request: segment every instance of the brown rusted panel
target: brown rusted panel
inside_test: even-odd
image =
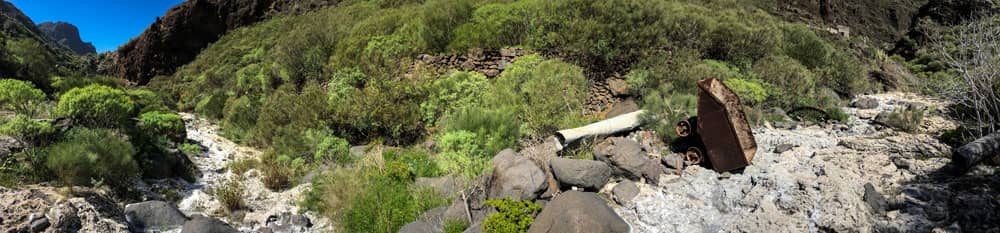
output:
[[[705,152],[714,169],[719,172],[729,171],[749,166],[756,152],[757,146],[751,130],[742,109],[739,98],[718,79],[710,78],[699,82],[700,92],[699,96],[697,129],[705,147]]]

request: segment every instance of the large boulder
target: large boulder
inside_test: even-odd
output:
[[[185,223],[182,228],[181,233],[238,233],[238,231],[228,224],[217,219],[197,215],[190,220]]]
[[[593,232],[616,233],[625,233],[630,231],[629,225],[608,206],[604,200],[599,197],[594,193],[574,191],[570,191],[558,196],[548,203],[541,213],[537,216],[533,224],[528,231],[530,233],[588,233]]]
[[[616,175],[620,175],[635,179],[642,177],[648,162],[650,162],[643,147],[637,142],[633,140],[621,137],[609,138],[595,146],[594,151],[594,155],[597,160],[607,163],[613,167]]]
[[[581,160],[561,158],[555,158],[550,161],[553,174],[558,181],[565,187],[569,187],[573,186],[593,190],[602,188],[608,181],[611,175],[611,168],[605,163],[599,161],[587,160]]]
[[[509,197],[514,200],[531,200],[536,198],[541,193],[545,191],[547,177],[541,168],[530,159],[522,156],[510,149],[506,149],[493,158],[491,162],[493,166],[492,178],[488,190],[488,197],[491,199],[501,199]]]
[[[185,215],[172,205],[166,202],[160,201],[147,201],[145,202],[137,203],[126,205],[125,210],[126,220],[134,231],[140,232],[165,230],[177,228],[183,225],[188,219]]]

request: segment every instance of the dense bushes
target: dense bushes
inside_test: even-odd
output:
[[[0,79],[0,93],[0,106],[14,111],[17,113],[32,116],[38,111],[39,105],[43,104],[46,96],[41,90],[35,88],[35,85],[29,82],[10,79]]]
[[[64,140],[51,146],[46,149],[47,159],[46,165],[51,170],[67,185],[93,185],[98,183],[109,184],[113,187],[120,187],[138,177],[139,172],[136,162],[132,159],[136,151],[129,142],[123,139],[111,130],[101,129],[75,128],[66,135]]]
[[[101,85],[91,85],[86,87],[73,89],[63,94],[55,110],[62,116],[70,117],[75,121],[83,123],[87,125],[102,127],[118,126],[124,123],[128,118],[132,116],[135,109],[135,103],[124,91]]]

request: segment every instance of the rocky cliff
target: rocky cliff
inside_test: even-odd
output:
[[[796,0],[779,3],[772,11],[792,21],[803,21],[815,25],[821,25],[848,35],[853,34],[865,36],[881,42],[891,42],[897,40],[910,28],[915,16],[922,6],[928,3],[928,0],[850,0],[842,1],[820,0]]]
[[[337,0],[309,0],[305,1],[283,0],[190,0],[172,8],[163,16],[159,18],[143,33],[118,49],[114,57],[115,64],[110,73],[138,84],[146,84],[153,76],[172,74],[176,68],[193,60],[200,51],[230,30],[255,23],[271,16],[282,14],[295,14],[322,7],[335,4]]]
[[[96,54],[96,49],[91,43],[82,41],[78,28],[76,26],[66,22],[43,22],[37,26],[40,30],[52,40],[68,48],[75,53],[81,55]]]

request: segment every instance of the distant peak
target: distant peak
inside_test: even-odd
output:
[[[68,48],[75,53],[82,55],[92,54],[96,54],[96,48],[91,43],[82,41],[78,28],[74,25],[67,22],[58,21],[54,22],[44,22],[36,26],[52,40]]]

